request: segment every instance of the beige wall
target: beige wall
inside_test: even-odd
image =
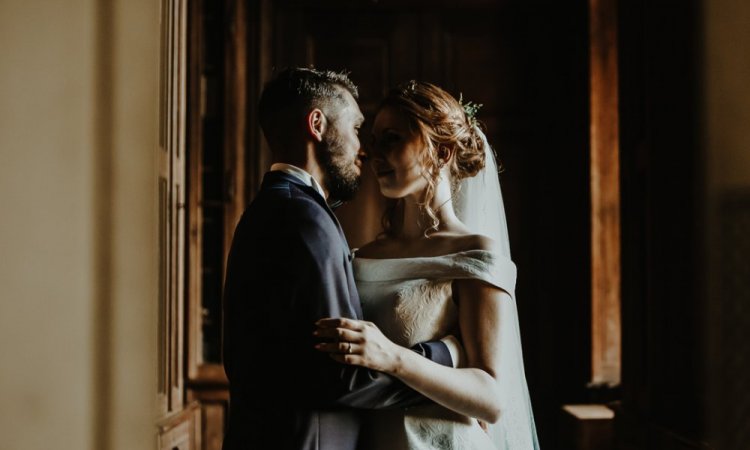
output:
[[[156,276],[156,167],[158,75],[158,2],[143,0],[1,0],[0,7],[0,235],[0,437],[1,449],[137,449],[154,447],[153,404],[155,386]]]

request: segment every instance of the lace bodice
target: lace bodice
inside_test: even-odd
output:
[[[354,258],[355,277],[362,302],[364,318],[373,322],[392,340],[400,345],[409,347],[417,343],[442,338],[456,328],[457,312],[452,296],[451,283],[457,279],[479,279],[498,287],[513,295],[516,273],[515,265],[508,259],[485,250],[473,250],[440,256],[390,259],[380,259]]]
[[[483,281],[504,290],[514,299],[516,268],[512,261],[498,254],[483,250],[471,250],[441,256],[392,259],[373,259],[354,257],[354,270],[365,319],[373,322],[394,342],[407,347],[420,342],[439,339],[456,331],[458,327],[457,306],[452,297],[452,281],[460,279],[474,279]],[[437,405],[423,406],[405,411],[380,411],[370,412],[363,436],[362,449],[424,450],[435,449],[502,449],[525,450],[536,448],[534,442],[533,420],[528,403],[519,389],[506,389],[503,403],[514,406],[506,409],[500,423],[493,428],[493,438],[489,437],[478,425],[475,419],[468,418]],[[509,358],[505,364],[504,376],[514,380],[509,386],[525,386],[522,363]],[[513,326],[504,331],[510,340],[518,338],[517,319],[513,316]],[[509,299],[506,311],[515,315],[515,302]]]

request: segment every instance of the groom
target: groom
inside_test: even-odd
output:
[[[341,365],[314,349],[314,321],[326,317],[362,318],[361,306],[352,274],[351,254],[343,232],[328,203],[350,200],[358,187],[364,155],[357,134],[364,118],[356,102],[357,89],[345,74],[300,68],[284,70],[264,88],[259,107],[260,123],[275,160],[258,193],[245,212],[236,229],[228,261],[225,294],[224,365],[230,384],[230,412],[223,450],[278,449],[355,450],[360,423],[358,408],[401,408],[424,400],[419,394],[385,374],[353,366]],[[418,344],[414,349],[432,360],[450,366],[452,362],[447,346],[441,341]]]

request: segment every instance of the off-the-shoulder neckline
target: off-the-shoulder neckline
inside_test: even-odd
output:
[[[445,254],[440,255],[426,256],[401,257],[387,258],[370,258],[358,256],[356,254],[357,249],[353,249],[352,253],[354,254],[354,260],[383,261],[415,260],[433,259],[454,257],[465,254],[474,253],[492,254],[497,253],[492,251],[483,249],[475,249],[467,250]]]

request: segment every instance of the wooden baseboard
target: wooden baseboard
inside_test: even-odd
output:
[[[579,404],[575,405],[563,405],[561,412],[562,416],[560,434],[560,448],[568,450],[614,450],[615,446],[614,431],[614,411],[602,404]]]

